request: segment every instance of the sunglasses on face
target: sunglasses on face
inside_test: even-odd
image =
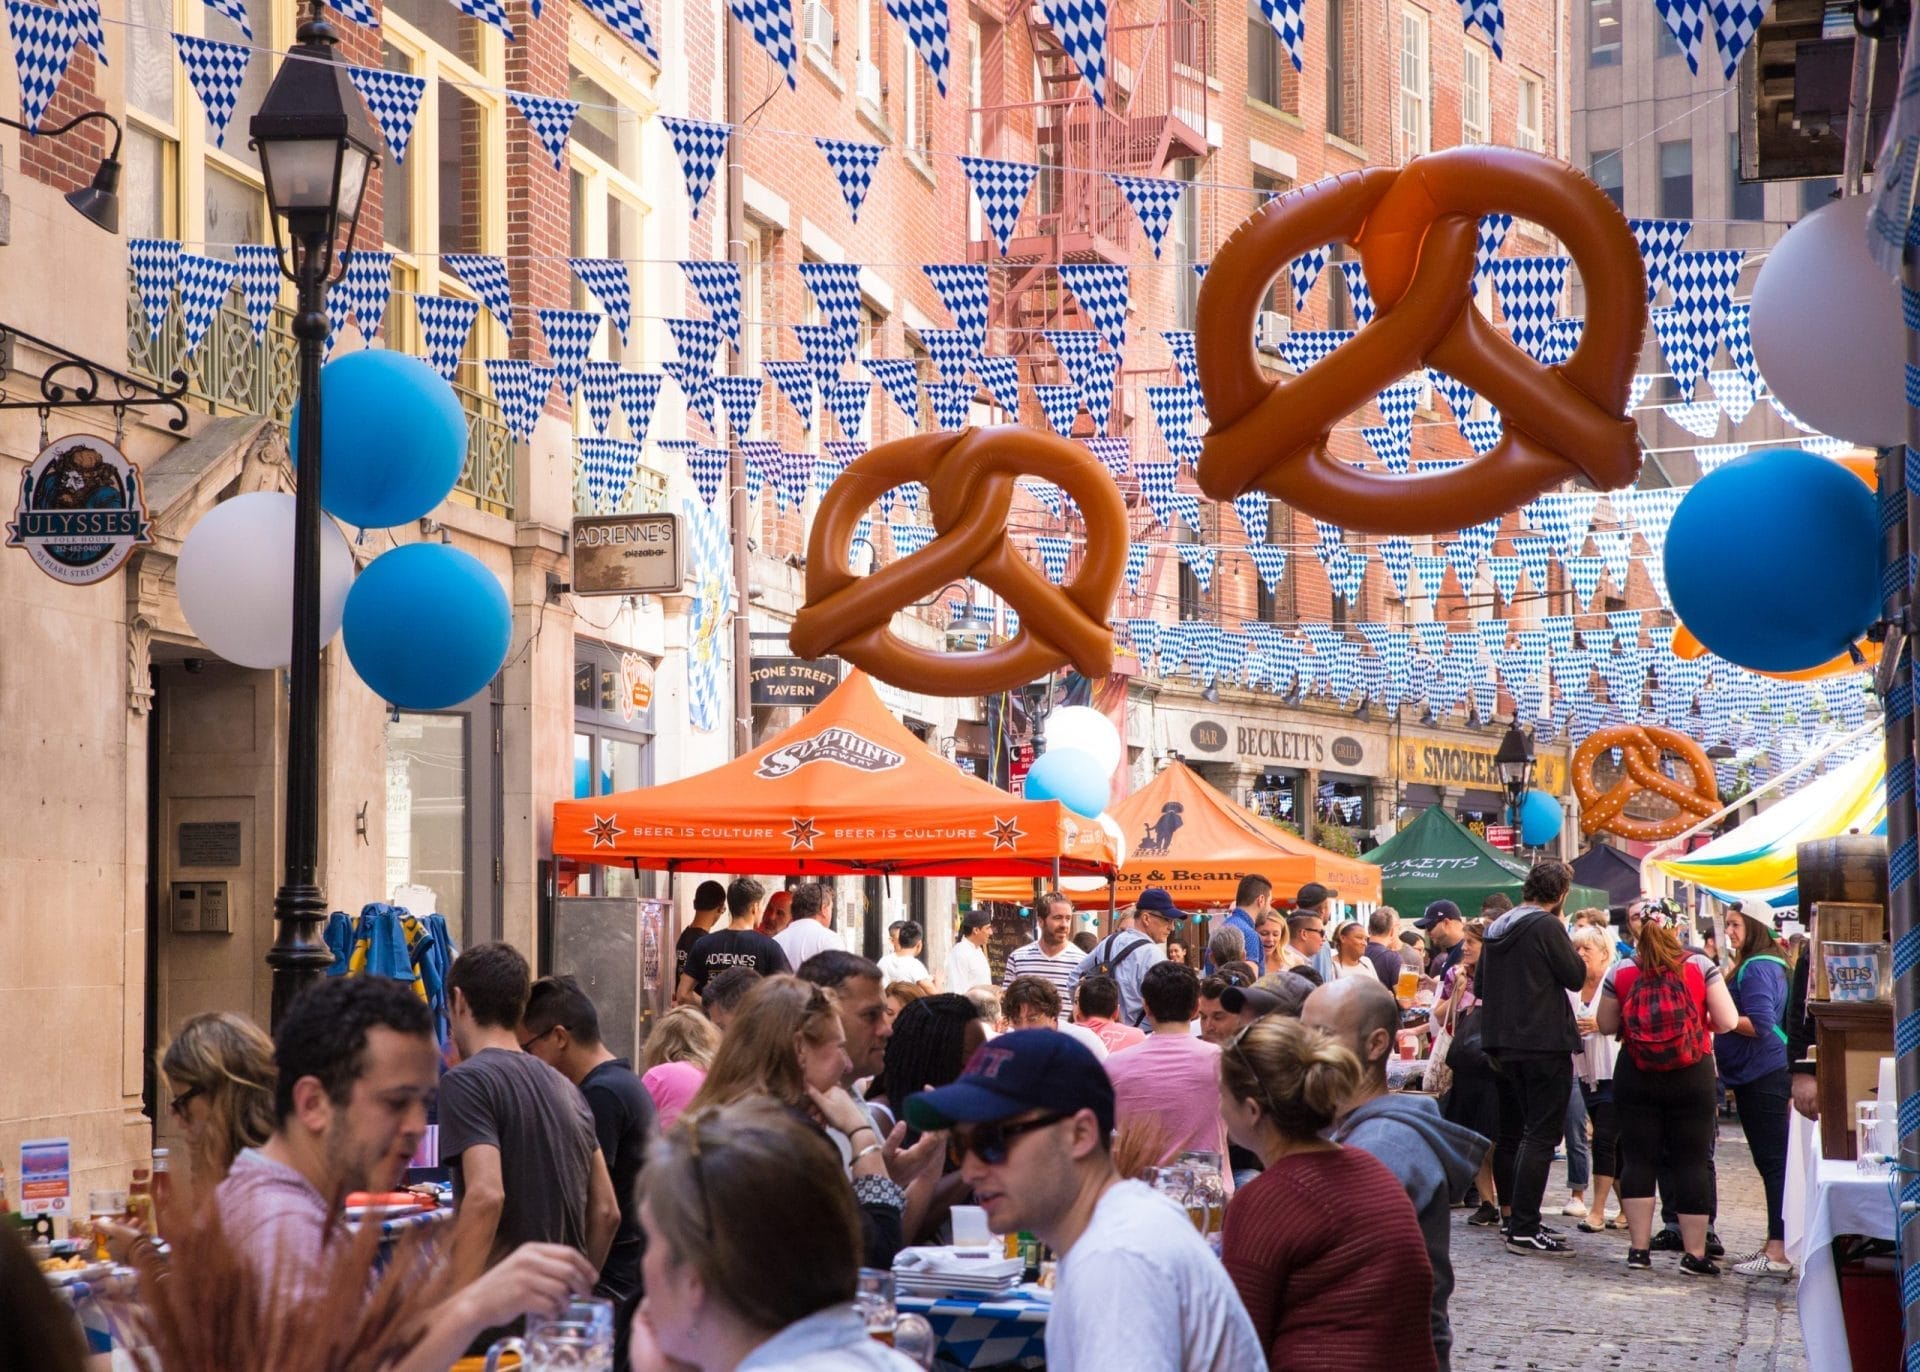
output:
[[[195,1086],[170,1098],[169,1105],[169,1110],[176,1117],[183,1118],[188,1105],[195,1099],[204,1094],[203,1088]]]
[[[1004,1164],[1009,1155],[1012,1142],[1021,1136],[1056,1124],[1072,1116],[1056,1112],[1033,1120],[1014,1123],[997,1122],[977,1125],[970,1129],[953,1131],[950,1137],[950,1153],[957,1163],[970,1153],[989,1166]]]

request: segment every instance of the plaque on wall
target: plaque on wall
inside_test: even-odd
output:
[[[237,868],[243,865],[242,825],[240,821],[213,821],[209,822],[183,822],[177,826],[177,865],[183,868]]]

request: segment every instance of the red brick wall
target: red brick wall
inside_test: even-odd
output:
[[[571,300],[571,274],[565,259],[569,252],[571,188],[565,159],[559,168],[531,126],[511,107],[506,111],[505,146],[507,209],[505,253],[516,313],[511,355],[546,362],[545,342],[533,311],[539,308],[566,308]],[[504,85],[509,89],[561,96],[568,87],[568,32],[571,4],[547,3],[539,19],[533,18],[529,0],[513,0],[507,11],[516,40],[506,45]],[[571,409],[555,389],[549,396],[548,412],[566,419]]]
[[[101,120],[94,120],[60,137],[20,135],[20,166],[25,175],[63,192],[87,185],[110,145],[110,131]],[[54,129],[88,110],[102,107],[97,88],[99,65],[90,47],[77,47],[66,74],[39,122],[42,130]]]

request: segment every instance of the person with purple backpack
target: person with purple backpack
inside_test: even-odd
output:
[[[1620,1123],[1621,1170],[1618,1188],[1629,1231],[1628,1269],[1650,1268],[1656,1180],[1670,1186],[1683,1240],[1682,1274],[1717,1277],[1722,1271],[1706,1251],[1713,1190],[1710,1167],[1717,1120],[1713,1034],[1731,1032],[1741,1019],[1717,963],[1683,947],[1662,910],[1648,909],[1638,930],[1633,957],[1614,965],[1604,980],[1595,1018],[1600,1034],[1619,1036],[1623,1049],[1615,1065],[1614,1097]]]

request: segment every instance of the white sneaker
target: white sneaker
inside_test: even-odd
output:
[[[1747,1260],[1734,1264],[1732,1270],[1739,1275],[1751,1277],[1761,1277],[1770,1276],[1784,1278],[1791,1276],[1793,1269],[1791,1262],[1776,1262],[1769,1259],[1764,1250]]]
[[[1580,1218],[1588,1216],[1589,1208],[1585,1201],[1577,1197],[1570,1197],[1567,1203],[1562,1206],[1559,1213],[1565,1216]]]

